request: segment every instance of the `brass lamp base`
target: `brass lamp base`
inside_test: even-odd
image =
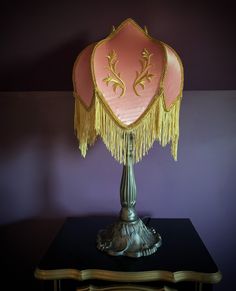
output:
[[[153,228],[149,228],[145,225],[141,219],[137,218],[135,221],[129,222],[119,220],[104,230],[100,230],[97,237],[97,248],[102,251],[106,252],[110,255],[117,256],[125,256],[137,258],[143,256],[147,256],[155,253],[157,249],[161,246],[161,237]]]

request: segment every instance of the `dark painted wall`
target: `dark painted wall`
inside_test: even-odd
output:
[[[0,33],[1,37],[0,46],[0,90],[13,90],[17,91],[32,90],[72,90],[71,75],[73,63],[78,53],[87,45],[104,37],[109,33],[113,24],[117,26],[120,22],[129,17],[133,18],[142,26],[147,25],[151,35],[167,43],[175,48],[182,58],[185,69],[185,89],[192,90],[207,89],[235,89],[236,72],[235,74],[236,60],[234,54],[236,50],[235,25],[235,18],[233,6],[233,1],[160,1],[156,0],[140,1],[84,1],[76,0],[26,1],[1,1],[0,8]]]

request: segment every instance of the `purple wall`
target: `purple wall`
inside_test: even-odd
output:
[[[2,225],[7,225],[16,230],[16,225],[23,225],[25,236],[14,234],[17,240],[12,241],[12,234],[7,238],[13,246],[20,244],[25,252],[30,254],[26,247],[33,240],[35,244],[28,263],[29,267],[37,262],[43,248],[47,246],[59,224],[52,222],[58,218],[63,218],[70,215],[117,215],[119,208],[119,189],[122,167],[111,156],[101,141],[97,142],[84,160],[77,149],[77,142],[73,132],[73,98],[71,92],[43,92],[11,93],[0,93],[0,133],[2,137],[0,156],[0,221]],[[162,148],[156,144],[142,161],[135,166],[136,179],[138,192],[137,207],[140,216],[149,215],[153,217],[189,217],[192,221],[223,274],[224,279],[214,290],[230,290],[234,269],[232,268],[235,261],[236,229],[235,196],[236,190],[235,181],[236,119],[235,115],[236,101],[236,91],[185,91],[181,110],[180,123],[181,134],[179,148],[179,159],[177,163],[172,160],[169,148]],[[47,219],[50,223],[40,227],[39,219]],[[36,220],[37,232],[27,220]],[[33,237],[26,233],[26,225]]]

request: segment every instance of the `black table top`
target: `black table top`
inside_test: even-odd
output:
[[[138,258],[121,257],[114,257],[100,251],[96,248],[96,236],[99,230],[105,228],[114,221],[114,218],[100,217],[90,217],[78,218],[74,218],[68,218],[40,262],[35,272],[35,277],[39,279],[57,279],[70,278],[79,280],[96,279],[127,281],[148,281],[161,279],[176,282],[186,280],[190,280],[209,283],[216,283],[221,280],[221,275],[216,265],[194,227],[189,219],[150,219],[149,226],[154,227],[162,238],[162,246],[158,249],[156,253],[150,256]]]

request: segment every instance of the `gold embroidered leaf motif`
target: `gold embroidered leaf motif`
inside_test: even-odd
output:
[[[136,78],[133,84],[133,88],[136,95],[139,96],[141,96],[140,95],[137,90],[137,86],[139,85],[143,90],[145,87],[146,81],[151,82],[151,80],[154,75],[149,72],[149,68],[152,66],[151,61],[151,56],[154,54],[149,53],[147,49],[145,47],[142,52],[142,59],[139,60],[139,61],[141,65],[141,70],[140,72],[136,71]]]
[[[108,69],[110,72],[107,77],[103,79],[107,86],[111,83],[112,83],[112,87],[114,92],[116,93],[118,87],[119,88],[121,89],[120,97],[124,95],[126,90],[126,87],[120,76],[120,72],[117,72],[117,70],[116,66],[118,62],[117,55],[115,51],[113,49],[108,55],[107,57],[108,61],[108,65],[109,65]]]

